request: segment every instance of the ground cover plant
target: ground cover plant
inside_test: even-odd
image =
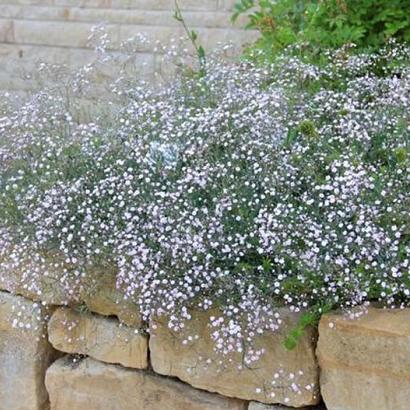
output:
[[[223,352],[242,351],[258,333],[279,328],[278,308],[285,305],[294,310],[307,312],[285,343],[291,349],[306,325],[314,323],[323,312],[339,306],[348,309],[374,300],[393,307],[407,306],[410,301],[409,255],[410,251],[410,175],[409,171],[410,99],[409,47],[393,43],[372,54],[351,54],[348,47],[324,54],[326,61],[319,66],[304,62],[292,50],[283,52],[274,62],[260,65],[226,59],[219,53],[208,55],[197,72],[180,71],[169,85],[157,88],[136,80],[124,64],[106,96],[98,99],[103,111],[81,116],[82,98],[92,95],[96,70],[111,63],[106,49],[99,61],[62,80],[60,71],[56,82],[31,96],[23,104],[4,97],[0,117],[0,275],[6,277],[11,268],[22,273],[21,285],[40,294],[42,277],[48,274],[47,255],[53,255],[53,266],[61,272],[60,283],[70,295],[79,297],[88,278],[96,272],[95,266],[114,267],[117,285],[126,299],[136,303],[147,320],[154,315],[169,315],[169,326],[178,331],[193,309],[221,308],[222,316],[211,320],[216,349]],[[261,353],[247,347],[245,361],[256,361]],[[58,68],[42,66],[48,77]]]

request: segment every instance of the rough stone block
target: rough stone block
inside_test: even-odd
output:
[[[49,369],[46,376],[46,385],[50,396],[51,410],[65,410],[69,409],[82,410],[216,410],[245,410],[247,406],[246,402],[196,390],[187,385],[171,379],[161,377],[145,371],[138,371],[124,368],[120,366],[101,363],[90,358],[85,359],[78,363],[73,363],[70,358],[62,358],[55,362]]]
[[[131,302],[124,300],[123,294],[116,288],[116,281],[115,272],[108,273],[97,275],[95,280],[85,286],[85,290],[80,297],[91,311],[106,316],[116,316],[123,323],[128,326],[136,328],[142,326],[142,319],[137,306]]]
[[[45,307],[19,296],[14,296],[5,292],[0,292],[0,410],[44,410],[48,408],[48,396],[44,383],[45,372],[50,363],[55,359],[56,353],[47,340],[46,331],[46,321],[50,312]]]
[[[280,403],[297,407],[317,404],[319,400],[318,385],[318,369],[314,352],[316,337],[314,329],[308,329],[294,350],[288,351],[283,345],[284,338],[288,331],[296,325],[299,316],[282,309],[281,316],[283,323],[277,332],[268,332],[256,338],[255,345],[256,349],[265,349],[265,355],[258,361],[250,365],[242,366],[243,358],[241,353],[236,353],[226,357],[222,357],[214,352],[214,342],[211,337],[211,331],[208,325],[210,315],[216,312],[199,312],[194,314],[192,320],[187,323],[185,331],[176,333],[168,328],[166,321],[153,321],[150,326],[150,343],[151,361],[154,371],[164,375],[175,376],[195,387],[231,397],[268,403]],[[188,335],[192,337],[192,341],[187,342]]]
[[[410,401],[410,309],[400,310],[387,310],[370,308],[368,313],[357,319],[349,320],[341,314],[327,314],[320,320],[317,354],[321,370],[321,391],[326,405],[329,410],[367,410],[408,409]]]
[[[139,333],[138,329],[121,326],[119,320],[112,318],[108,318],[87,313],[83,313],[67,308],[58,308],[51,317],[48,327],[49,335],[49,340],[56,349],[68,353],[75,353],[87,355],[99,360],[109,363],[116,363],[128,367],[141,369],[148,367],[148,342],[147,337]]]

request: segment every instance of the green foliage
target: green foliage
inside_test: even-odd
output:
[[[263,51],[265,55],[272,57],[286,47],[296,44],[303,45],[303,50],[316,57],[322,49],[338,48],[346,44],[355,44],[359,49],[368,48],[378,48],[391,38],[406,42],[410,42],[410,0],[276,0],[238,0],[235,6],[232,19],[236,20],[238,16],[247,13],[249,17],[248,28],[258,29],[262,35],[256,44],[256,48]]]
[[[329,312],[333,308],[332,303],[328,304],[324,304],[315,306],[308,311],[303,313],[300,317],[298,323],[288,334],[285,339],[283,343],[284,347],[288,350],[292,350],[296,347],[300,340],[303,336],[306,329],[311,326],[313,327],[317,326],[320,319],[322,315]]]
[[[303,120],[299,126],[299,128],[300,132],[307,137],[311,137],[312,138],[316,136],[317,134],[317,132],[314,125],[312,121],[308,120]]]

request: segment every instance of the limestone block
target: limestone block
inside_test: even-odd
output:
[[[64,22],[19,20],[14,20],[14,35],[15,43],[20,44],[45,45],[56,46],[86,48],[89,44],[89,35],[94,24],[90,23],[74,22],[68,24]],[[107,31],[114,45],[118,45],[118,26],[106,25]]]
[[[46,323],[49,313],[47,308],[19,296],[15,296],[5,292],[0,292],[0,410],[44,410],[48,408],[48,396],[44,383],[45,371],[56,356],[56,353],[47,340],[46,333]]]
[[[329,410],[393,410],[408,409],[410,401],[410,310],[387,310],[370,308],[368,314],[356,320],[349,320],[342,315],[334,313],[326,315],[320,320],[317,354],[321,370],[321,389],[324,401]]]
[[[133,368],[146,368],[148,365],[148,344],[147,337],[143,335],[136,329],[121,326],[119,321],[113,318],[107,318],[87,313],[81,313],[72,309],[66,308],[59,308],[53,314],[48,325],[49,339],[52,344],[57,350],[69,353],[75,353],[87,355],[99,360],[109,363],[114,363]]]
[[[13,73],[19,76],[31,74],[38,66],[40,62],[46,62],[56,64],[64,64],[73,68],[78,68],[95,60],[96,56],[93,50],[81,49],[65,49],[57,47],[51,47],[33,46],[9,44],[0,44],[0,63],[2,71]]]
[[[48,369],[46,377],[46,385],[50,396],[51,410],[65,410],[69,409],[82,410],[218,410],[246,410],[247,403],[239,400],[231,399],[205,392],[195,390],[187,385],[171,379],[161,377],[145,371],[138,371],[124,368],[120,366],[101,363],[90,358],[85,359],[78,363],[73,363],[70,358],[62,358],[57,361]]]
[[[218,0],[218,9],[223,10],[229,10],[229,11],[233,10],[234,6],[237,2],[237,0]]]
[[[95,279],[91,283],[87,283],[81,297],[89,309],[93,312],[107,316],[116,316],[123,323],[128,326],[136,328],[142,326],[142,319],[137,306],[131,302],[124,300],[123,294],[116,288],[116,283],[115,272],[109,272],[97,275]]]
[[[34,6],[28,5],[24,6],[17,4],[6,4],[0,8],[0,17],[3,18],[24,19],[28,19],[49,20],[64,19],[64,8],[56,8],[41,6]]]
[[[308,329],[294,350],[288,352],[283,345],[284,338],[288,331],[296,325],[299,316],[282,309],[281,316],[283,323],[277,332],[267,332],[255,339],[255,349],[265,349],[265,355],[259,360],[250,365],[242,365],[243,358],[241,353],[236,353],[224,358],[214,352],[214,343],[208,323],[211,315],[218,316],[216,312],[198,312],[193,315],[193,319],[186,323],[185,330],[177,333],[169,329],[165,320],[153,321],[150,325],[150,343],[151,361],[154,371],[164,375],[175,376],[195,387],[231,397],[268,403],[280,403],[296,407],[317,404],[319,400],[318,385],[318,369],[314,352],[316,337],[314,329]]]

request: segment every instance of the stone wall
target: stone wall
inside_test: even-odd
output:
[[[0,410],[101,410],[283,410],[292,408],[342,410],[406,410],[410,399],[410,329],[409,310],[385,310],[373,308],[356,320],[350,320],[338,313],[327,314],[321,319],[318,335],[315,329],[308,329],[294,351],[287,351],[283,346],[284,335],[298,323],[298,315],[283,309],[281,313],[283,324],[279,331],[265,334],[256,340],[256,347],[267,350],[260,361],[246,365],[238,355],[220,356],[213,351],[207,317],[216,312],[193,313],[193,317],[184,331],[176,333],[170,330],[162,319],[152,320],[146,332],[136,318],[139,314],[134,310],[130,327],[118,318],[118,312],[133,311],[129,305],[123,309],[118,302],[115,314],[110,304],[96,292],[95,305],[99,313],[86,308],[84,304],[68,306],[50,306],[0,290]]]
[[[91,28],[99,23],[104,22],[112,40],[112,48],[116,50],[121,42],[142,33],[150,40],[165,43],[172,37],[177,39],[184,34],[181,25],[173,18],[174,0],[0,0],[0,90],[22,90],[33,87],[31,82],[23,79],[29,77],[38,61],[46,61],[75,67],[92,61],[95,57],[88,40]],[[225,43],[231,40],[236,44],[242,44],[254,38],[254,33],[242,29],[244,21],[239,21],[235,27],[229,22],[234,0],[180,0],[179,3],[188,25],[198,31],[200,40],[206,48],[212,48],[219,42]],[[153,52],[154,43],[149,45],[140,44],[137,57],[141,76],[149,76],[160,68],[161,56]]]

